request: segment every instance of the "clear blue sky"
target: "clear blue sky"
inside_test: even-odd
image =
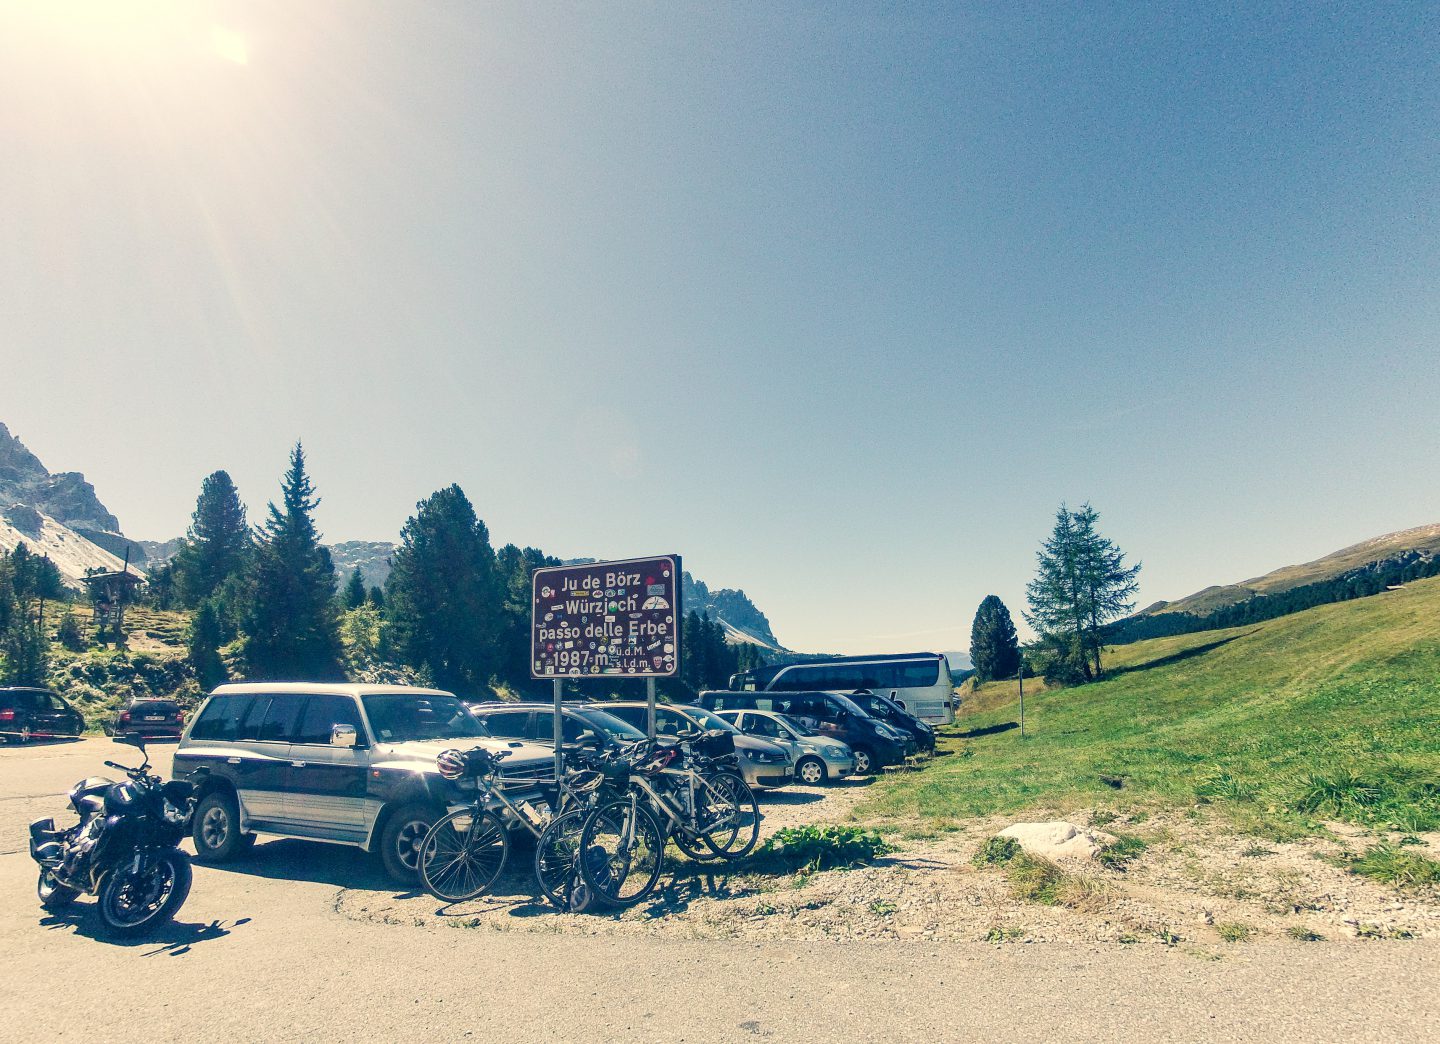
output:
[[[227,468],[259,519],[296,437],[309,449],[328,539],[393,539],[417,500],[450,481],[465,487],[494,536],[566,556],[677,552],[710,585],[744,587],[792,648],[852,651],[964,648],[979,598],[997,592],[1018,615],[1035,550],[1061,500],[1094,502],[1109,533],[1143,565],[1142,603],[1257,574],[1392,529],[1440,520],[1437,384],[1440,375],[1440,7],[1432,4],[917,5],[189,3],[141,0],[0,3],[0,213],[0,417],[54,469],[84,470],[132,537],[165,538],[183,531],[202,475]]]

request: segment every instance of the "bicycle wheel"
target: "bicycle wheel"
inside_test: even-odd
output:
[[[580,882],[577,859],[588,810],[576,807],[553,819],[537,842],[535,857],[535,874],[541,890],[548,900],[558,908],[565,911],[571,910],[577,886]]]
[[[489,890],[503,871],[508,855],[510,840],[502,821],[493,812],[466,807],[450,813],[436,822],[422,841],[417,863],[422,883],[432,895],[449,902],[459,902],[475,898]]]
[[[700,839],[718,856],[727,860],[739,859],[750,852],[758,840],[760,820],[758,804],[751,789],[739,775],[723,772],[708,778],[697,794],[697,819],[700,825]]]
[[[634,905],[649,895],[657,883],[663,866],[665,839],[653,816],[642,806],[623,799],[603,806],[593,812],[586,821],[581,837],[580,860],[582,877],[594,896],[610,904],[620,906]]]

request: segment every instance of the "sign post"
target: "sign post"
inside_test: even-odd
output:
[[[531,677],[552,680],[554,687],[554,733],[557,782],[564,767],[561,749],[563,680],[614,678],[647,680],[648,735],[655,736],[656,679],[676,676],[679,670],[682,621],[679,555],[536,569],[532,581]]]

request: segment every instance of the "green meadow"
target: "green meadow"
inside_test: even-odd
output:
[[[1279,837],[1314,832],[1324,820],[1341,820],[1408,832],[1440,829],[1440,577],[1366,599],[1329,605],[1243,628],[1151,640],[1107,650],[1106,679],[1084,687],[1048,690],[1026,681],[1025,738],[1021,738],[1015,682],[985,685],[969,695],[956,725],[943,730],[939,758],[922,772],[901,773],[876,782],[857,811],[861,819],[918,821],[921,829],[943,830],[965,817],[1037,811],[1059,813],[1082,808],[1130,811],[1208,803],[1233,815],[1239,826]]]

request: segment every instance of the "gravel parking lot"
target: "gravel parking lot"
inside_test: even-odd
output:
[[[7,968],[0,989],[9,1017],[0,1039],[182,1039],[201,1035],[243,1040],[334,1039],[399,1040],[489,1035],[515,1039],[733,1040],[833,1036],[859,1040],[983,1039],[1002,1035],[1100,1040],[1422,1039],[1440,1020],[1433,984],[1440,979],[1440,948],[1425,938],[1405,944],[1259,944],[1229,951],[1071,944],[1005,945],[901,939],[689,938],[682,918],[651,917],[643,932],[594,934],[594,922],[543,912],[521,895],[498,918],[524,930],[467,930],[476,915],[446,917],[432,898],[390,886],[366,857],[351,850],[293,841],[262,842],[251,861],[224,868],[197,867],[193,891],[176,924],[150,939],[121,946],[98,939],[89,901],[53,916],[36,903],[24,827],[34,816],[63,814],[63,792],[81,776],[106,772],[99,762],[134,752],[106,741],[0,749],[0,919]],[[764,803],[768,827],[818,814],[808,794],[795,793]],[[858,785],[829,795],[826,820],[861,789]],[[156,762],[168,774],[168,746],[158,746]]]

